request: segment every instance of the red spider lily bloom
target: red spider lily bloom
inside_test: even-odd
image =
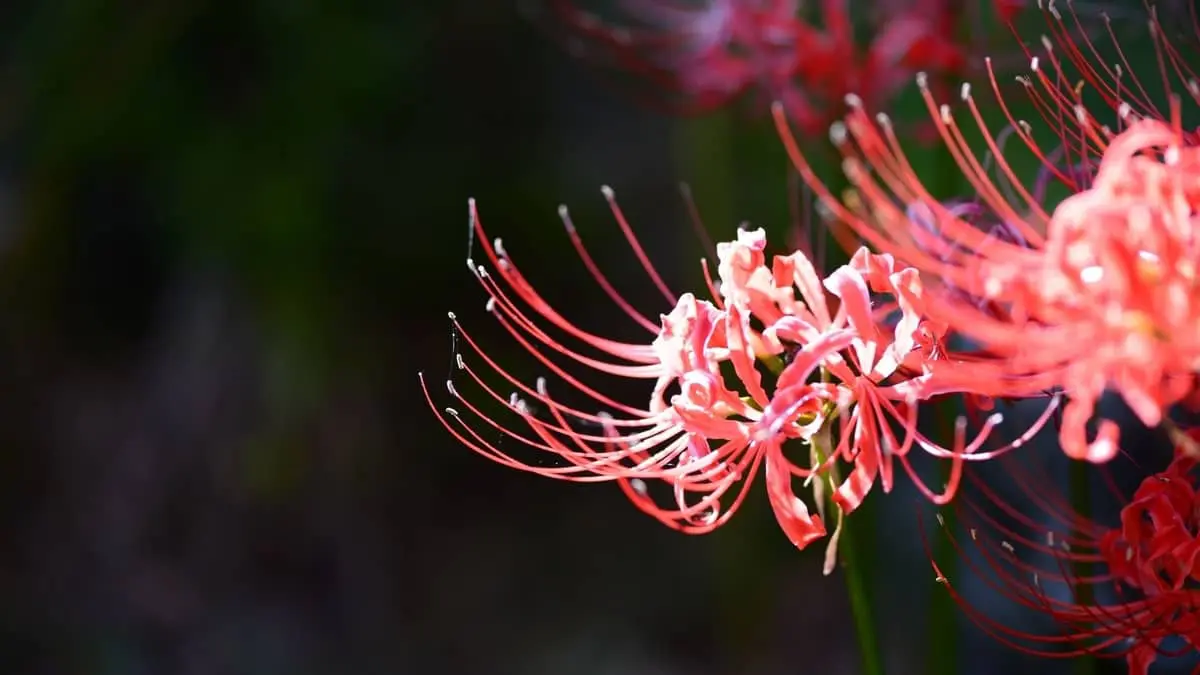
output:
[[[741,308],[764,325],[762,350],[771,355],[786,350],[788,342],[802,344],[823,332],[848,327],[856,337],[845,355],[828,356],[823,365],[826,373],[837,385],[839,440],[828,461],[841,460],[854,467],[849,477],[836,489],[833,499],[844,514],[855,510],[878,478],[885,493],[893,487],[893,462],[898,460],[920,491],[935,503],[947,503],[955,493],[964,459],[984,460],[1023,444],[1023,439],[988,453],[978,452],[1001,416],[989,416],[979,436],[967,445],[961,424],[952,450],[938,445],[916,430],[918,391],[942,392],[942,381],[959,382],[958,363],[946,350],[942,340],[944,327],[925,318],[925,300],[921,281],[915,269],[899,267],[890,255],[875,255],[861,248],[847,265],[836,270],[821,283],[804,253],[776,257],[769,271],[760,252],[766,241],[761,231],[741,234],[737,243],[725,245],[721,255],[721,293],[729,309]],[[916,446],[934,457],[952,461],[951,479],[940,495],[925,485],[912,466],[907,454]],[[1023,438],[1037,432],[1053,411],[1053,405]],[[838,304],[836,316],[827,308],[826,291]],[[899,440],[893,430],[893,422],[905,430],[905,437]],[[781,375],[776,390],[778,399],[788,379]],[[804,305],[796,303],[793,287],[800,292]],[[890,323],[888,318],[899,313],[899,318]]]
[[[930,498],[942,504],[954,494],[963,461],[985,459],[1005,450],[978,453],[999,418],[990,419],[977,438],[967,444],[962,427],[950,449],[935,444],[916,431],[916,389],[938,386],[939,374],[953,369],[943,358],[939,326],[923,319],[921,283],[914,270],[898,268],[891,258],[863,252],[823,281],[803,254],[777,257],[771,269],[765,264],[763,231],[739,232],[738,240],[718,245],[719,290],[711,303],[688,293],[677,297],[660,281],[607,189],[614,215],[648,275],[673,307],[655,324],[618,293],[585,250],[564,209],[562,216],[582,261],[611,299],[650,335],[644,344],[618,342],[589,333],[572,324],[533,289],[499,241],[490,244],[471,204],[471,217],[491,267],[469,263],[489,297],[488,309],[519,344],[572,389],[605,410],[594,414],[551,395],[545,379],[528,386],[497,363],[455,319],[456,332],[487,369],[478,369],[460,354],[457,367],[486,400],[507,407],[521,424],[507,425],[459,391],[463,382],[446,384],[458,407],[439,410],[425,393],[443,425],[461,442],[482,455],[507,466],[558,479],[582,482],[616,481],[636,506],[669,526],[690,533],[708,532],[729,520],[762,465],[769,498],[780,526],[799,549],[826,535],[824,523],[795,493],[792,477],[813,482],[816,491],[838,461],[854,466],[846,480],[834,486],[839,516],[856,508],[879,476],[885,490],[892,486],[892,462],[897,458]],[[646,403],[631,406],[608,397],[560,364],[563,360],[617,378],[646,381]],[[952,479],[940,495],[920,483],[906,456],[913,446],[953,463]],[[811,447],[813,436],[837,416],[842,434],[836,447]],[[539,452],[537,461],[522,461],[492,438],[498,435]],[[517,391],[506,396],[489,382],[495,375]],[[795,442],[811,445],[800,460],[792,456]],[[889,421],[899,422],[907,434],[898,440]],[[836,314],[829,310],[827,292],[840,303]]]
[[[942,137],[978,195],[978,203],[1007,236],[980,230],[976,219],[934,200],[913,171],[886,116],[869,117],[860,99],[851,95],[849,117],[833,127],[833,139],[845,156],[845,172],[857,190],[845,205],[816,178],[793,139],[781,108],[775,118],[791,157],[843,229],[927,274],[937,302],[929,302],[929,315],[975,341],[987,357],[977,361],[975,394],[1012,397],[1032,396],[1060,387],[1072,397],[1063,415],[1061,443],[1069,456],[1103,463],[1115,455],[1118,437],[1117,425],[1104,421],[1090,443],[1085,429],[1098,397],[1107,386],[1119,392],[1146,425],[1158,425],[1165,409],[1193,394],[1200,347],[1193,336],[1200,319],[1194,263],[1198,250],[1193,228],[1197,192],[1191,173],[1197,159],[1196,137],[1181,130],[1176,100],[1170,122],[1138,116],[1155,112],[1146,101],[1105,85],[1097,70],[1084,71],[1119,110],[1123,125],[1116,133],[1097,123],[1080,102],[1079,92],[1064,89],[1061,62],[1051,57],[1051,75],[1033,59],[1033,77],[1027,81],[1031,97],[1064,142],[1053,153],[1040,150],[1029,124],[1012,118],[1008,134],[1015,134],[1045,165],[1032,191],[1014,174],[1003,153],[1003,140],[989,136],[969,86],[963,84],[961,97],[983,135],[1000,178],[993,182],[987,164],[974,155],[948,107],[937,103],[921,76],[917,82]],[[1049,213],[1042,201],[1046,175],[1052,175],[1075,193]],[[1088,68],[1080,47],[1068,41],[1064,28],[1055,34],[1080,70]],[[1182,76],[1184,67],[1170,43],[1160,41],[1159,54]]]
[[[691,4],[676,0],[625,0],[620,3],[628,19],[626,25],[613,25],[575,7],[571,0],[552,0],[553,13],[585,52],[597,53],[617,67],[644,77],[655,90],[648,99],[676,101],[675,111],[694,115],[712,111],[752,91],[767,100],[781,100],[793,122],[809,132],[817,132],[841,114],[843,95],[855,90],[874,104],[883,105],[918,71],[960,74],[966,63],[967,46],[955,38],[960,5],[946,0],[913,0],[873,5],[872,39],[865,49],[855,43],[850,3],[845,0],[824,0],[819,3],[821,27],[806,20],[799,0],[708,0]]]
[[[1111,528],[1079,515],[1036,472],[1022,472],[1017,481],[1024,499],[1041,511],[1040,517],[1018,510],[984,483],[972,481],[984,502],[959,505],[978,559],[964,556],[968,569],[981,577],[992,590],[1017,603],[1051,617],[1062,630],[1056,634],[1041,634],[1014,628],[970,605],[934,561],[935,573],[973,622],[997,639],[1024,652],[1038,656],[1071,657],[1087,654],[1110,658],[1125,658],[1133,675],[1146,675],[1158,656],[1178,656],[1200,649],[1200,476],[1196,460],[1179,450],[1167,470],[1147,477],[1122,509],[1119,523]],[[1180,649],[1168,649],[1163,644],[1172,638],[1183,643]],[[947,531],[959,553],[965,553],[967,542],[959,542]],[[1107,473],[1109,491],[1120,498],[1121,494]],[[1200,439],[1198,431],[1191,431],[1192,441]]]

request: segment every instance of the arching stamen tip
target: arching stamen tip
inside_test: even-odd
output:
[[[496,309],[497,302],[495,297],[491,297],[485,304],[485,311],[489,313],[494,313]]]
[[[917,73],[915,77],[917,85],[922,91],[928,91],[928,77],[927,72],[921,71]]]
[[[536,390],[540,395],[544,397],[548,396],[548,391],[547,382],[545,377],[539,376],[535,382],[535,386]]]
[[[454,385],[453,381],[448,379],[446,382],[446,387],[449,394],[455,398],[461,398]]]
[[[560,204],[557,208],[557,212],[561,219],[565,219],[569,218],[569,210],[567,204]]]
[[[460,413],[456,409],[451,407],[444,408],[445,413],[451,416],[456,418],[460,417]]]
[[[960,98],[964,101],[969,101],[971,97],[971,85],[968,81],[961,84],[960,94]]]
[[[891,128],[891,123],[890,118],[885,112],[881,112],[876,114],[875,118],[878,125],[885,128]]]
[[[844,96],[844,101],[847,106],[851,108],[858,109],[862,107],[863,103],[861,97],[854,93],[849,93]]]
[[[493,246],[497,255],[502,258],[506,258],[508,257],[501,238],[498,237],[494,239]]]
[[[847,128],[844,122],[836,121],[830,125],[829,133],[830,141],[836,145],[840,145],[844,144],[847,138]]]
[[[452,311],[448,311],[447,314],[448,318],[452,321],[457,321],[457,319],[456,314]]]
[[[466,266],[472,273],[476,273],[476,266],[472,258],[468,257],[466,260]]]
[[[466,368],[465,361],[462,354],[455,354],[456,364],[457,368],[461,370],[465,370]]]
[[[777,100],[772,102],[770,107],[773,115],[776,116],[783,116],[785,113],[784,104],[780,101]]]
[[[644,496],[649,492],[645,481],[639,478],[634,478],[629,480],[630,488],[636,493],[642,496]]]
[[[1039,37],[1044,48],[1049,52],[1053,52],[1053,43],[1047,35],[1044,34]]]
[[[994,426],[1003,423],[1004,416],[1001,412],[996,412],[989,416],[988,420],[988,424]]]
[[[601,185],[601,191],[606,200],[612,201],[615,197],[615,192],[610,186],[606,185]]]
[[[835,217],[833,210],[826,204],[822,200],[815,203],[815,208],[819,217],[826,221],[833,220]],[[715,283],[719,289],[720,281],[715,281]]]
[[[946,104],[939,105],[939,112],[943,123],[948,124],[953,121],[953,117],[951,111],[950,106]]]
[[[1036,56],[1031,59],[1030,64],[1030,68],[1032,72],[1038,72],[1040,63],[1039,57]]]

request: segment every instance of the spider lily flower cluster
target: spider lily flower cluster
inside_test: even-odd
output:
[[[1065,86],[1064,65],[1055,55],[1054,40],[1046,38],[1047,55],[1032,58],[1032,75],[1022,81],[1062,142],[1050,152],[1037,145],[1031,124],[1013,117],[1001,96],[998,107],[1009,117],[1009,130],[1045,164],[1040,177],[1031,190],[1004,159],[1004,138],[990,136],[969,84],[960,94],[972,123],[981,130],[1000,177],[993,181],[986,163],[972,153],[951,109],[935,100],[922,75],[916,79],[943,139],[979,197],[970,207],[944,205],[931,196],[910,166],[886,114],[872,118],[860,98],[848,96],[850,115],[833,127],[832,140],[843,151],[845,172],[856,190],[848,203],[831,193],[815,175],[792,136],[783,111],[777,107],[776,120],[792,159],[840,226],[925,275],[930,292],[946,301],[931,303],[930,317],[978,345],[974,376],[989,382],[984,395],[1022,398],[1058,389],[1071,397],[1063,412],[1060,439],[1064,452],[1074,458],[1104,463],[1117,453],[1119,436],[1115,423],[1103,420],[1090,440],[1085,428],[1104,389],[1115,389],[1145,425],[1158,426],[1170,406],[1195,399],[1200,356],[1200,287],[1197,282],[1200,242],[1195,225],[1200,204],[1200,147],[1179,122],[1179,98],[1165,117],[1147,100],[1141,83],[1107,85],[1102,72],[1120,76],[1122,68],[1103,70],[1090,66],[1056,13],[1058,47],[1113,107],[1120,125],[1115,130],[1101,124],[1082,102],[1080,89]],[[1181,74],[1193,99],[1200,91],[1193,76],[1170,42],[1160,41],[1164,70]],[[1051,210],[1042,201],[1047,177],[1055,178],[1073,193]],[[1119,99],[1125,91],[1144,94]]]
[[[1122,452],[1117,424],[1100,419],[1094,436],[1087,434],[1101,393],[1114,390],[1145,426],[1165,426],[1175,445],[1169,468],[1148,477],[1131,497],[1109,483],[1111,495],[1124,505],[1119,524],[1102,524],[1079,512],[1043,472],[1023,472],[1017,483],[1023,499],[1002,498],[985,483],[967,477],[963,502],[954,506],[970,526],[968,565],[996,591],[1055,620],[1063,630],[1045,636],[1010,626],[971,606],[935,562],[936,575],[975,622],[1002,641],[1032,654],[1061,657],[1089,654],[1124,657],[1132,673],[1144,675],[1158,656],[1194,652],[1200,645],[1199,585],[1200,533],[1197,464],[1200,430],[1182,431],[1168,416],[1179,403],[1196,410],[1200,315],[1200,136],[1181,123],[1184,101],[1200,103],[1198,80],[1153,14],[1150,26],[1164,83],[1179,85],[1166,106],[1156,106],[1117,45],[1118,66],[1093,65],[1098,49],[1086,36],[1075,37],[1062,13],[1049,4],[1050,31],[1022,84],[1059,144],[1047,151],[1035,139],[1034,125],[1013,116],[992,76],[990,84],[1009,126],[992,137],[969,85],[959,95],[971,125],[983,132],[987,156],[974,155],[956,116],[931,93],[923,76],[917,82],[938,131],[977,196],[973,201],[945,204],[933,198],[911,166],[886,114],[870,115],[862,99],[848,96],[849,115],[832,128],[831,139],[844,155],[843,169],[854,188],[846,198],[832,193],[816,176],[791,134],[784,109],[776,108],[776,124],[799,171],[818,194],[842,241],[860,239],[918,272],[925,283],[927,317],[974,344],[969,372],[978,382],[971,395],[1028,398],[1052,389],[1066,396],[1058,440],[1067,457],[1104,465]],[[1042,169],[1027,182],[1008,163],[1004,146],[1014,138],[1042,162]],[[1068,195],[1053,206],[1046,201],[1047,184],[1065,186]],[[1104,102],[1106,110],[1084,105],[1084,92]],[[1037,518],[1013,506],[1024,502],[1040,509]],[[1045,533],[1047,521],[1058,523],[1069,534]],[[1111,115],[1114,127],[1099,121]]]
[[[884,105],[905,86],[917,70],[963,76],[969,63],[970,43],[958,37],[957,25],[967,4],[945,0],[914,0],[903,2],[855,3],[839,0],[805,3],[795,0],[705,0],[691,4],[674,0],[622,0],[624,20],[614,24],[579,8],[577,0],[549,0],[556,27],[565,28],[577,52],[639,76],[651,86],[649,101],[666,102],[676,113],[707,113],[751,92],[764,101],[780,101],[794,122],[807,133],[818,133],[842,113],[842,98],[848,91],[857,91],[873,105]],[[865,46],[855,42],[855,20],[869,15],[871,40]],[[999,16],[1007,19],[1019,9],[1019,3],[1007,2],[996,5]]]
[[[827,535],[826,497],[836,510],[837,523],[859,506],[875,484],[891,491],[897,464],[933,503],[948,503],[957,489],[964,462],[988,459],[1023,444],[1028,434],[1005,446],[982,450],[1001,416],[992,415],[972,439],[962,422],[945,446],[921,433],[916,426],[920,403],[970,378],[960,370],[973,367],[946,349],[944,326],[929,318],[928,298],[916,269],[898,264],[892,256],[860,249],[846,265],[823,277],[801,251],[767,260],[764,230],[738,231],[736,239],[717,246],[717,278],[708,283],[709,298],[671,292],[645,254],[608,188],[604,189],[614,215],[648,277],[666,299],[659,321],[652,321],[619,294],[584,247],[565,208],[560,213],[584,266],[621,311],[647,332],[642,343],[617,342],[574,326],[533,288],[500,240],[489,242],[472,202],[471,223],[482,242],[487,262],[468,265],[489,297],[487,310],[540,365],[598,410],[553,394],[545,378],[528,385],[509,372],[453,317],[455,329],[469,353],[457,355],[458,377],[446,383],[455,405],[441,409],[425,391],[440,420],[459,441],[495,462],[552,478],[581,482],[616,481],[637,507],[674,529],[692,533],[710,532],[734,515],[761,468],[770,503],[784,534],[800,549]],[[564,363],[610,376],[642,381],[647,397],[639,404],[617,401],[589,385]],[[945,486],[927,487],[912,464],[914,450],[949,464],[951,476]],[[538,453],[536,459],[519,460],[509,447],[514,440]],[[490,399],[516,417],[508,424],[486,408]],[[815,514],[802,498],[806,486],[815,493]],[[826,556],[829,570],[836,551],[836,535]],[[1029,432],[1048,422],[1049,410]],[[477,394],[465,394],[468,382]]]
[[[828,537],[825,572],[832,570],[840,528],[875,487],[890,492],[898,471],[935,505],[953,505],[972,526],[969,539],[984,561],[967,560],[1007,597],[1052,616],[1066,631],[1046,637],[1005,626],[971,607],[938,567],[938,578],[984,629],[1030,653],[1063,656],[1098,653],[1125,657],[1139,675],[1177,639],[1190,649],[1200,648],[1200,500],[1197,490],[1200,432],[1177,429],[1169,416],[1177,405],[1200,408],[1200,135],[1180,122],[1184,100],[1200,103],[1198,80],[1152,16],[1151,27],[1163,80],[1181,91],[1157,108],[1117,44],[1120,66],[1093,65],[1098,49],[1076,19],[1047,4],[1050,30],[1021,85],[1057,142],[1041,146],[1033,125],[1011,113],[989,62],[989,87],[1009,125],[992,136],[970,85],[961,86],[958,118],[921,73],[915,79],[935,127],[976,196],[948,203],[932,196],[906,156],[890,117],[870,113],[883,97],[844,96],[845,117],[830,129],[852,189],[836,195],[820,180],[793,136],[826,116],[794,102],[785,86],[796,74],[794,44],[802,34],[818,57],[838,58],[796,14],[797,3],[725,1],[694,10],[672,3],[631,3],[650,26],[693,20],[684,40],[630,31],[615,39],[630,55],[670,45],[674,61],[649,60],[674,72],[700,100],[723,101],[770,74],[776,124],[793,163],[820,199],[832,232],[852,256],[848,265],[820,271],[802,250],[768,257],[764,230],[743,230],[717,247],[715,277],[705,265],[705,292],[674,293],[651,263],[609,189],[603,190],[614,217],[661,302],[654,315],[645,314],[617,290],[585,247],[565,208],[559,212],[583,268],[644,336],[628,343],[583,329],[540,294],[499,240],[489,241],[472,201],[469,217],[486,256],[467,265],[488,297],[487,311],[556,384],[521,379],[451,315],[461,345],[455,375],[445,383],[452,405],[442,408],[424,375],[421,384],[438,419],[463,445],[503,465],[563,481],[617,483],[635,506],[670,527],[688,533],[708,533],[731,519],[762,472],[769,503],[784,534],[799,549]],[[1105,525],[1077,512],[1042,472],[1022,475],[1025,500],[1062,524],[1067,533],[1037,536],[1043,522],[1024,514],[964,468],[1022,447],[1060,411],[1060,446],[1067,457],[1103,466],[1123,452],[1118,426],[1094,415],[1103,392],[1115,391],[1145,426],[1165,425],[1176,445],[1169,468],[1146,479],[1125,504],[1119,524]],[[1041,415],[1005,445],[992,440],[1000,415],[988,415],[972,434],[959,418],[951,438],[930,438],[917,428],[919,409],[937,398],[960,395],[978,409],[995,400],[1050,396]],[[632,383],[643,391],[634,401],[607,395],[586,373]],[[920,456],[950,467],[943,485],[928,486],[914,463]],[[1024,177],[1008,159],[1013,146],[1030,151],[1042,168]],[[826,2],[826,32],[847,29],[844,3]],[[985,157],[971,149],[959,117],[983,133]],[[1085,90],[1105,104],[1090,110],[1084,103]],[[1068,195],[1050,204],[1051,186]],[[602,29],[579,15],[580,29]]]

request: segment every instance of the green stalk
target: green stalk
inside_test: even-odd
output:
[[[1069,464],[1069,496],[1074,511],[1085,521],[1091,518],[1091,497],[1089,467],[1086,462],[1074,460]],[[1075,658],[1072,670],[1077,675],[1094,675],[1097,671],[1097,659],[1091,655]],[[1076,604],[1087,605],[1093,602],[1094,594],[1091,585],[1079,582],[1074,589]],[[1073,573],[1076,579],[1091,575],[1093,571],[1092,564],[1078,561],[1073,562]],[[1073,532],[1077,536],[1081,536],[1080,532]]]
[[[871,606],[867,580],[867,567],[866,562],[869,556],[861,555],[859,536],[865,531],[869,531],[874,523],[873,519],[864,522],[860,517],[860,513],[856,511],[854,517],[843,522],[839,543],[839,552],[862,659],[864,675],[881,675],[885,672]]]
[[[837,550],[844,576],[863,666],[863,675],[881,675],[885,674],[884,663],[872,611],[868,578],[870,557],[867,553],[862,536],[869,538],[873,532],[874,518],[864,518],[871,513],[860,508],[848,519],[838,510],[837,527],[834,535],[837,539]],[[820,463],[832,453],[831,420],[827,421],[811,441],[815,459]],[[828,504],[835,509],[831,497],[835,488],[842,481],[836,463],[822,479],[825,485],[825,494],[830,498]]]
[[[868,499],[849,519],[838,512],[838,524],[834,536],[838,537],[837,548],[842,567],[863,665],[863,675],[882,675],[885,671],[876,628],[872,613],[868,575],[873,559],[871,544],[875,530],[875,516],[872,502]],[[851,184],[841,170],[841,155],[828,143],[822,149],[827,159],[828,178],[826,184],[831,193],[840,198]],[[830,419],[812,440],[813,453],[821,462],[832,450]],[[841,481],[838,468],[835,464],[823,479],[826,495],[831,496]],[[842,264],[846,255],[832,242],[828,249],[833,255],[834,260],[827,260],[826,265]],[[829,236],[822,231],[821,236]]]

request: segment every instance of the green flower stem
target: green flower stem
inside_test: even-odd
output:
[[[884,662],[872,613],[868,575],[872,559],[871,551],[875,522],[872,504],[869,500],[854,511],[853,517],[846,518],[838,510],[837,549],[844,576],[863,665],[863,675],[884,675]],[[826,144],[823,148],[828,178],[826,185],[831,193],[840,198],[851,185],[841,170],[841,156],[833,146]],[[831,417],[812,440],[814,453],[818,461],[822,461],[832,450]],[[826,497],[831,497],[837,485],[842,482],[838,468],[835,464],[823,478]],[[836,258],[843,258],[845,252],[839,252],[835,242],[830,249]],[[826,262],[840,265],[844,260]],[[822,156],[814,150],[813,157]],[[828,236],[827,232],[821,232],[821,236]]]
[[[1071,461],[1068,469],[1069,475],[1068,491],[1073,510],[1083,519],[1089,519],[1091,515],[1091,498],[1089,465],[1083,461]],[[1073,672],[1077,675],[1094,675],[1097,671],[1097,659],[1093,656],[1089,655],[1076,658],[1073,663]],[[1076,603],[1083,605],[1090,604],[1094,599],[1093,589],[1087,583],[1077,583],[1074,590]],[[1089,576],[1093,573],[1092,564],[1076,561],[1073,565],[1073,574],[1077,579]],[[1081,533],[1075,531],[1074,535],[1079,536]]]
[[[872,612],[867,580],[866,556],[861,555],[859,536],[874,524],[874,520],[863,520],[860,513],[856,512],[853,518],[843,520],[839,543],[839,552],[862,658],[864,675],[884,675],[884,665]]]
[[[861,536],[870,534],[873,530],[874,520],[871,513],[860,508],[848,519],[838,510],[836,535],[837,539],[837,551],[844,576],[863,666],[863,675],[884,675],[884,663],[872,611],[868,579],[869,559]],[[831,418],[812,440],[815,459],[819,462],[824,460],[832,450]],[[822,479],[829,505],[834,508],[831,497],[835,488],[842,481],[836,463]]]

